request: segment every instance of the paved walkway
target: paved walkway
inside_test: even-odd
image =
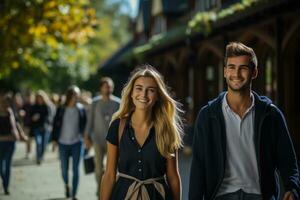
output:
[[[3,189],[0,185],[0,200],[64,200],[64,184],[61,175],[60,167],[57,152],[51,152],[50,149],[51,145],[50,144],[48,150],[45,155],[45,160],[40,166],[36,165],[35,160],[35,154],[36,153],[32,152],[29,159],[25,159],[25,143],[17,143],[16,149],[13,160],[13,164],[11,176],[10,189],[10,196],[3,196]],[[95,174],[85,175],[83,171],[83,166],[80,166],[81,172],[80,177],[80,181],[78,189],[78,199],[83,200],[97,200],[96,195],[96,185],[94,175]],[[33,151],[36,148],[33,146]]]
[[[29,159],[25,159],[25,143],[18,143],[16,147],[17,147],[14,155],[10,186],[10,196],[4,196],[2,186],[0,186],[0,200],[65,200],[64,195],[64,187],[59,164],[57,152],[51,152],[49,148],[45,155],[45,161],[40,166],[36,165],[34,158],[34,153],[31,154]],[[85,175],[83,171],[83,166],[79,166],[81,170],[79,187],[77,196],[79,200],[97,200],[96,195],[96,187],[94,175],[95,174]],[[190,157],[180,153],[180,169],[182,178],[183,192],[183,200],[187,199],[188,178],[190,162]],[[34,150],[34,145],[32,149]]]

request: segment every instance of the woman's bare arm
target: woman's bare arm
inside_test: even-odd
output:
[[[20,138],[19,132],[18,131],[16,123],[17,125],[17,123],[14,116],[13,112],[11,108],[8,108],[8,111],[11,125],[12,129],[12,132],[16,140],[19,140]]]
[[[100,195],[100,199],[103,200],[109,200],[111,195],[112,190],[116,180],[117,161],[118,159],[118,147],[108,142],[107,143],[107,164],[105,173],[103,175],[101,182]]]
[[[179,173],[178,164],[178,153],[176,150],[175,156],[167,159],[167,174],[166,172],[168,182],[172,192],[174,200],[181,200],[182,190],[181,185],[181,181]]]

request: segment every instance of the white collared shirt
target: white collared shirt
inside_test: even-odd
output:
[[[64,113],[62,125],[61,132],[59,139],[59,143],[67,145],[71,145],[76,143],[80,141],[82,138],[82,137],[79,132],[79,112],[77,108],[75,107],[66,107]]]
[[[242,118],[232,110],[228,104],[226,97],[227,97],[227,92],[224,96],[222,104],[222,110],[224,117],[225,121],[226,133],[226,162],[224,178],[217,194],[217,196],[237,191],[237,190],[242,189],[245,193],[261,194],[259,181],[259,177],[255,147],[254,140],[254,117],[255,113],[254,104],[254,95],[251,93],[252,104],[247,110]]]

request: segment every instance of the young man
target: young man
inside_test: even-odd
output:
[[[95,161],[95,170],[96,180],[98,184],[97,189],[97,196],[99,196],[99,190],[101,182],[101,178],[104,171],[103,161],[107,150],[106,147],[106,137],[112,115],[117,111],[119,107],[120,99],[113,95],[112,94],[114,85],[112,79],[108,77],[105,77],[100,80],[100,85],[99,87],[100,91],[100,95],[94,98],[91,107],[89,114],[86,128],[85,133],[85,144],[88,150],[92,145],[95,151],[94,163]]]
[[[193,149],[193,159],[191,168],[189,198],[190,200],[209,199],[225,200],[227,199],[234,200],[243,199],[247,200],[266,199],[279,199],[279,174],[285,187],[284,200],[288,200],[299,199],[299,170],[297,164],[297,160],[284,117],[280,110],[266,97],[260,96],[251,90],[252,81],[256,78],[258,73],[257,64],[257,59],[253,49],[248,47],[241,43],[234,42],[227,45],[225,59],[224,76],[228,85],[227,92],[223,92],[206,106],[201,109],[195,123],[195,131]]]

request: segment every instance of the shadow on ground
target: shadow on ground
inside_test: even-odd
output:
[[[12,166],[15,167],[19,167],[28,166],[37,165],[36,161],[33,159],[19,158],[21,159],[17,159],[13,160]],[[42,164],[45,163],[53,163],[57,161],[57,158],[48,158],[42,162]]]
[[[21,159],[19,159],[13,160],[12,166],[15,167],[19,167],[32,165],[36,165],[36,162],[33,160],[31,160],[23,158]]]

